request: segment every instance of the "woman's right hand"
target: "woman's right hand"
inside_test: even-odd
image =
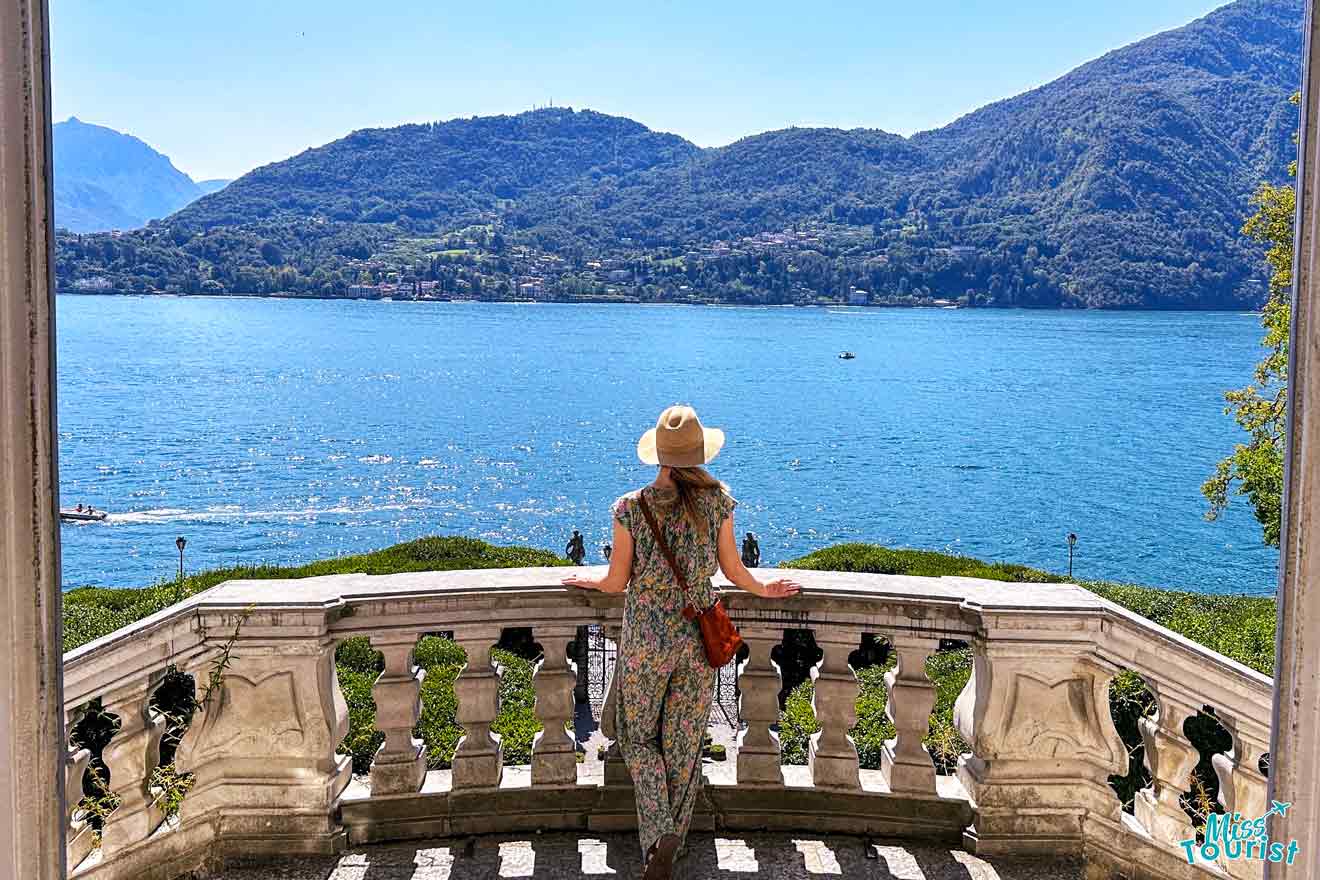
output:
[[[786,598],[798,595],[801,591],[801,585],[794,581],[786,578],[780,578],[763,584],[760,597],[773,599]]]

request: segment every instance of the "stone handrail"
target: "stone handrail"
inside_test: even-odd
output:
[[[102,753],[119,806],[106,819],[96,851],[87,821],[70,810],[69,860],[79,878],[167,878],[235,854],[251,857],[336,852],[347,842],[483,830],[624,828],[634,821],[627,777],[614,748],[606,755],[603,781],[581,782],[572,734],[574,674],[565,647],[581,625],[597,624],[617,640],[623,598],[561,587],[562,567],[228,582],[65,655],[65,698],[70,724],[94,698],[122,724]],[[1182,720],[1209,705],[1234,738],[1233,751],[1214,757],[1225,805],[1245,813],[1264,801],[1264,778],[1257,764],[1268,740],[1270,680],[1076,586],[797,570],[802,596],[772,602],[733,590],[725,596],[750,650],[738,670],[742,721],[731,780],[707,787],[711,820],[732,828],[772,827],[936,836],[959,835],[980,854],[1079,855],[1134,877],[1151,864],[1163,870],[1148,876],[1205,876],[1186,864],[1177,845],[1190,825],[1177,804],[1196,754],[1181,731]],[[522,780],[505,773],[495,722],[500,674],[489,652],[506,627],[530,627],[545,653],[533,680],[542,732]],[[449,632],[469,658],[454,686],[463,731],[445,787],[428,778],[423,745],[413,737],[423,674],[411,657],[420,636]],[[788,629],[810,629],[824,657],[814,672],[818,732],[811,739],[807,779],[786,782],[777,737],[779,672],[769,655]],[[185,732],[176,767],[195,776],[176,821],[166,823],[149,787],[166,721],[151,709],[151,695],[171,666],[203,683],[220,667],[218,692]],[[335,676],[334,647],[353,636],[366,636],[385,659],[375,687],[376,725],[385,736],[368,777],[346,800],[352,762],[335,751],[348,730],[348,711]],[[878,773],[862,772],[850,736],[859,686],[847,660],[865,632],[888,639],[898,662],[885,678],[896,736],[885,744]],[[969,746],[951,788],[922,744],[936,693],[923,667],[944,639],[971,645],[973,676],[956,702],[955,723]],[[1141,724],[1153,784],[1138,794],[1134,816],[1124,816],[1107,778],[1127,772],[1127,752],[1108,714],[1108,687],[1121,667],[1141,674],[1158,700],[1159,713]],[[91,755],[70,751],[69,785],[76,792]],[[612,735],[612,686],[602,718],[603,733]]]

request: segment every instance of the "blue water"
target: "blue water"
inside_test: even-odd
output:
[[[637,437],[670,402],[690,402],[730,439],[712,468],[738,497],[737,528],[756,531],[770,563],[851,539],[949,551],[1067,571],[1067,532],[1078,533],[1075,574],[1211,592],[1272,591],[1278,554],[1261,544],[1259,527],[1241,501],[1219,523],[1206,523],[1199,486],[1240,435],[1222,411],[1222,390],[1243,384],[1258,353],[1259,321],[1241,314],[590,306],[63,296],[58,302],[61,503],[88,503],[114,512],[107,522],[63,527],[64,584],[141,585],[172,576],[177,564],[174,537],[186,536],[188,569],[255,562],[288,563],[359,552],[435,532],[561,550],[572,527],[583,529],[594,559],[609,533],[608,502],[652,476],[633,454]]]

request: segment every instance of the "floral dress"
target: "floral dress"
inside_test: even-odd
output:
[[[622,754],[635,784],[640,842],[644,854],[666,832],[685,838],[702,781],[701,757],[716,675],[706,659],[697,623],[684,618],[681,611],[689,603],[656,543],[637,499],[643,493],[688,583],[693,599],[704,608],[716,597],[710,579],[717,569],[717,536],[720,525],[732,512],[737,502],[722,490],[710,490],[701,494],[698,505],[706,528],[695,529],[678,503],[676,490],[649,486],[618,498],[613,507],[614,516],[632,534],[634,552],[617,665],[616,733]]]

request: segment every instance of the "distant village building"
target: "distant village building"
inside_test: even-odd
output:
[[[112,282],[107,278],[103,276],[77,279],[71,284],[71,289],[83,291],[107,291],[113,288]]]
[[[868,291],[856,289],[852,289],[848,296],[848,305],[861,306],[868,305],[870,301],[870,296]]]

